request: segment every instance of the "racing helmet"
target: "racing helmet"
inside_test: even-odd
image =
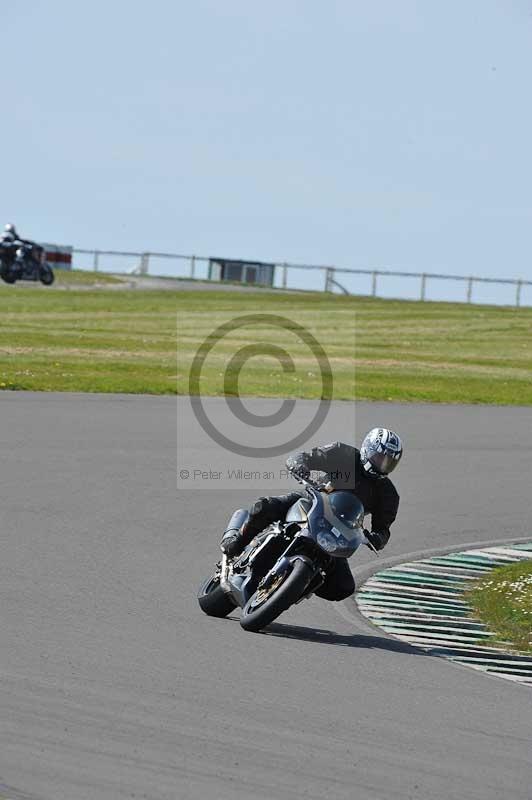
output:
[[[403,446],[400,437],[394,432],[385,428],[374,428],[368,432],[363,441],[360,450],[360,457],[362,466],[366,474],[372,478],[381,479],[386,477],[396,468],[403,454]]]

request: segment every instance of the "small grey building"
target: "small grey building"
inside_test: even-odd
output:
[[[208,274],[209,280],[229,281],[273,286],[274,281],[275,265],[261,262],[255,262],[217,258],[211,258],[209,261],[209,270]]]

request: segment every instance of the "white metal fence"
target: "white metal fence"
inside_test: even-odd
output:
[[[378,269],[358,269],[321,265],[283,263],[275,263],[274,287],[285,289],[309,289],[319,291],[367,295],[375,297],[405,297],[421,300],[446,300],[520,306],[532,304],[532,281],[522,279],[498,278]],[[205,280],[209,280],[209,265],[213,257],[160,252],[140,252],[84,249],[74,248],[74,267],[78,269],[91,269],[97,271]],[[453,284],[454,292],[443,286],[448,287]],[[365,279],[365,285],[360,285],[360,279]],[[405,281],[411,285],[411,290],[406,286]],[[492,290],[486,295],[486,289]]]

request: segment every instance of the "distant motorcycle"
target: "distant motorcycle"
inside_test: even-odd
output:
[[[285,520],[275,523],[253,539],[238,557],[231,559],[224,554],[213,574],[199,587],[198,600],[201,608],[208,616],[225,617],[239,605],[242,609],[240,624],[246,631],[258,631],[276,619],[291,606],[312,595],[324,581],[327,568],[334,558],[350,558],[362,543],[374,550],[363,529],[364,509],[358,498],[349,492],[342,491],[326,492],[325,487],[294,475],[306,488],[307,496],[300,499],[290,508]],[[246,521],[249,511],[239,510],[234,513],[228,528],[238,528]]]
[[[40,245],[30,242],[19,242],[15,248],[0,247],[0,276],[6,283],[13,284],[18,280],[40,281],[45,285],[51,285],[55,279],[54,272],[46,262],[46,255],[44,250]]]

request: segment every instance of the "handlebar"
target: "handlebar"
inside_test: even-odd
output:
[[[302,476],[291,470],[288,470],[294,479],[305,486],[309,486],[317,491],[321,492],[325,492],[329,493],[334,490],[331,483],[317,482],[309,478],[303,478]]]
[[[309,478],[305,478],[296,472],[292,470],[288,470],[293,478],[298,482],[305,486],[309,486],[317,491],[323,491],[326,484],[321,484],[316,482]]]
[[[378,556],[379,556],[379,552],[378,551],[370,541],[367,536],[367,532],[365,529],[364,532],[366,541],[364,543],[370,550]]]

